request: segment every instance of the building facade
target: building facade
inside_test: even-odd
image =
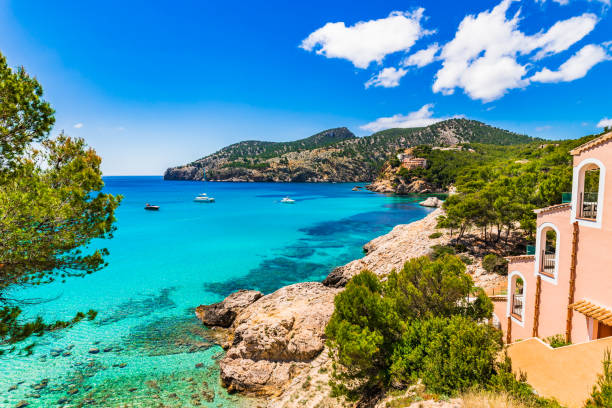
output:
[[[612,336],[612,172],[612,147],[612,131],[570,151],[573,157],[573,177],[571,199],[566,203],[537,210],[537,228],[535,254],[513,257],[509,257],[507,296],[494,299],[495,313],[500,322],[508,343],[532,337],[544,338],[555,335],[561,335],[574,344]]]

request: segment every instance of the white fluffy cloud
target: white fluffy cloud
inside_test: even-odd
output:
[[[560,5],[568,5],[570,2],[570,0],[551,0],[554,2],[559,4]],[[602,3],[606,5],[610,5],[610,0],[587,0],[590,1],[597,1]],[[544,3],[547,1],[545,0],[535,0],[539,3]]]
[[[535,74],[531,77],[531,81],[552,83],[559,82],[569,82],[584,77],[592,67],[601,62],[611,59],[603,47],[591,44],[584,47],[562,64],[556,72],[545,68]]]
[[[380,87],[390,88],[398,86],[400,79],[408,72],[404,69],[397,69],[393,67],[388,67],[390,68],[385,68],[371,78],[365,83],[365,87],[368,88],[371,86]]]
[[[608,118],[603,118],[597,123],[597,127],[600,128],[612,127],[612,119]]]
[[[379,118],[374,121],[361,126],[360,128],[364,130],[375,132],[391,128],[410,128],[427,126],[450,118],[433,118],[433,104],[426,104],[416,111],[406,114],[408,115],[398,114],[388,117],[383,117]]]
[[[487,102],[500,98],[510,89],[523,88],[530,83],[526,77],[529,64],[517,61],[519,56],[526,56],[537,50],[537,54],[531,58],[537,60],[566,50],[593,30],[598,20],[595,15],[588,13],[558,22],[545,32],[529,36],[519,30],[520,10],[508,19],[507,15],[511,5],[515,0],[504,0],[491,10],[484,11],[475,16],[469,15],[463,19],[453,39],[443,47],[441,54],[443,66],[437,73],[433,88],[434,92],[440,92],[444,94],[453,94],[456,88],[463,89],[469,97]]]
[[[418,39],[433,32],[424,29],[421,24],[424,9],[420,8],[411,13],[395,11],[385,18],[356,23],[355,25],[347,27],[344,22],[328,23],[315,31],[302,41],[300,47],[308,51],[313,51],[328,58],[340,58],[350,60],[356,67],[365,69],[374,61],[381,63],[385,56],[400,51],[408,51]]]
[[[539,36],[528,37],[533,41],[532,47],[537,48],[541,48],[536,54],[534,59],[538,60],[550,55],[556,54],[566,50],[593,30],[599,20],[596,15],[588,13],[555,23],[547,32]]]
[[[83,127],[83,123],[76,123],[73,127],[77,129],[79,129]]]
[[[425,49],[416,52],[407,58],[402,62],[402,65],[407,66],[415,66],[419,68],[423,67],[431,63],[436,59],[436,55],[440,49],[438,43],[433,43]]]

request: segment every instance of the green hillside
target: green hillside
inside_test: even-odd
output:
[[[196,180],[203,179],[223,181],[371,181],[375,179],[385,162],[399,150],[420,145],[439,146],[448,146],[469,143],[477,143],[501,146],[514,145],[531,142],[537,140],[530,137],[490,126],[478,121],[463,119],[450,119],[427,127],[404,129],[390,129],[362,137],[357,137],[346,128],[330,129],[304,139],[290,142],[275,142],[245,141],[231,145],[187,165],[168,169],[165,175],[165,179],[182,180]]]

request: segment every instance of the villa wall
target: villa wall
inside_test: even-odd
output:
[[[546,226],[554,225],[558,233],[558,244],[557,251],[559,255],[555,279],[542,274],[539,327],[538,332],[540,338],[545,338],[557,334],[565,334],[568,302],[573,232],[573,227],[570,221],[570,208],[566,207],[562,209],[540,213],[537,218],[538,230],[544,230]],[[538,255],[531,272],[535,280],[540,268]],[[533,297],[528,300],[532,309],[535,302],[535,290]]]
[[[512,316],[511,340],[530,338],[533,334],[537,281],[537,276],[541,275],[541,287],[538,336],[544,338],[558,334],[565,334],[566,330],[571,274],[571,261],[575,220],[579,225],[574,302],[586,299],[596,304],[612,309],[612,138],[583,151],[573,152],[573,182],[571,206],[555,206],[537,211],[537,242],[541,242],[541,238],[546,228],[551,227],[557,232],[556,263],[555,275],[551,277],[540,273],[540,260],[542,245],[537,246],[535,258],[526,256],[512,257],[508,266],[508,300],[494,299],[494,312],[506,334],[510,310],[512,278],[519,275],[524,280],[524,313],[522,321]],[[598,203],[599,209],[597,220],[583,220],[576,217],[581,168],[586,163],[596,164],[600,169],[600,182]],[[577,343],[591,340],[589,326],[594,323],[579,312],[574,312],[572,320],[572,342]]]
[[[513,260],[509,265],[508,270],[508,293],[511,294],[510,285],[511,279],[516,275],[520,276],[524,282],[524,314],[522,322],[511,316],[512,324],[511,335],[512,341],[519,339],[524,339],[532,337],[533,322],[534,316],[534,302],[536,290],[536,281],[533,272],[533,257],[525,258],[521,257]],[[511,304],[506,302],[502,311],[499,305],[496,310],[498,317],[502,323],[502,328],[507,334],[507,327],[509,311]]]
[[[612,309],[612,157],[612,139],[593,147],[573,157],[575,169],[586,160],[598,160],[603,166],[600,173],[600,177],[604,177],[603,190],[603,203],[598,204],[602,206],[601,221],[600,226],[596,223],[585,221],[580,222],[579,246],[577,267],[576,288],[575,297],[576,301],[586,299]],[[572,338],[575,342],[588,340],[587,318],[579,313],[574,313]]]

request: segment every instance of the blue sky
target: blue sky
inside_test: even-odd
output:
[[[360,136],[390,126],[419,126],[458,115],[530,135],[549,138],[569,138],[595,132],[612,117],[612,25],[609,0],[400,1],[216,2],[198,0],[175,2],[126,1],[84,2],[64,1],[44,2],[21,0],[0,3],[0,49],[12,66],[22,65],[42,82],[46,96],[57,111],[55,133],[63,129],[68,134],[85,138],[102,156],[104,174],[162,174],[166,167],[191,161],[231,143],[247,139],[281,141],[302,138],[331,127],[346,126]]]

